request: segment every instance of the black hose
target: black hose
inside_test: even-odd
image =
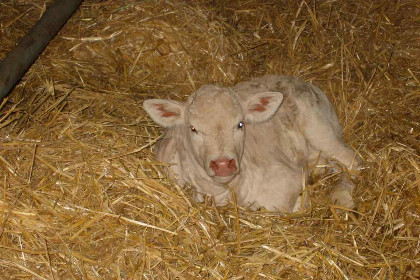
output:
[[[13,89],[15,85],[21,78],[52,39],[75,11],[83,0],[56,0],[47,10],[26,36],[23,37],[16,46],[0,63],[0,103],[9,93]]]

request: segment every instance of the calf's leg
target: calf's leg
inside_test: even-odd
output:
[[[303,130],[306,138],[314,149],[321,152],[324,157],[336,159],[339,162],[345,167],[342,173],[340,182],[335,186],[331,192],[331,199],[332,203],[343,206],[347,208],[354,208],[355,205],[352,196],[354,185],[351,181],[349,171],[356,170],[360,164],[360,160],[354,151],[345,144],[342,138],[340,126],[335,115],[330,118],[327,118],[316,111],[313,115],[308,118]],[[341,168],[338,164],[333,163],[333,169]]]

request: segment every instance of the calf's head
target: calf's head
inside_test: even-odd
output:
[[[143,107],[155,122],[163,127],[171,129],[176,128],[182,133],[181,137],[185,139],[186,147],[193,156],[197,162],[216,183],[229,183],[240,171],[241,160],[244,147],[245,125],[251,123],[257,123],[266,121],[275,114],[283,99],[283,95],[278,92],[267,92],[257,93],[245,99],[241,99],[230,89],[212,85],[205,85],[196,92],[185,102],[157,99],[151,99],[144,101]]]

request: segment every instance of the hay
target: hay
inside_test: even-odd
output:
[[[86,1],[33,66],[13,92],[0,106],[0,276],[4,279],[351,279],[419,279],[420,222],[419,99],[419,7],[417,1],[157,1],[110,1]],[[297,76],[319,85],[334,103],[344,128],[346,139],[364,160],[365,168],[356,180],[357,211],[341,211],[324,200],[328,187],[337,177],[325,178],[319,173],[310,187],[313,207],[310,212],[287,215],[239,209],[233,204],[222,208],[214,208],[210,201],[199,205],[192,200],[191,190],[180,188],[162,174],[162,165],[153,158],[151,147],[161,133],[140,107],[144,99],[154,97],[184,99],[202,84],[216,82],[231,85],[241,80],[267,73],[278,73]],[[0,59],[4,56],[39,17],[45,8],[45,1],[8,1],[0,2]]]

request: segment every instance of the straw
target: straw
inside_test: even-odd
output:
[[[418,19],[420,10],[417,1],[224,1],[86,1],[50,44],[0,108],[0,275],[16,279],[418,279],[420,275],[420,194],[419,125],[420,116]],[[229,86],[252,77],[265,74],[292,75],[313,83],[323,89],[335,107],[344,131],[344,139],[363,159],[363,169],[354,176],[356,209],[345,209],[331,205],[327,198],[332,185],[338,181],[339,174],[325,175],[323,166],[311,167],[312,181],[303,183],[311,200],[311,210],[286,215],[260,209],[255,211],[233,204],[215,208],[210,198],[203,203],[194,202],[194,186],[180,187],[166,174],[166,164],[156,161],[152,148],[163,132],[145,113],[141,104],[147,98],[166,98],[184,100],[201,85],[215,82]],[[0,5],[0,60],[39,18],[45,7],[45,1],[3,1]]]

